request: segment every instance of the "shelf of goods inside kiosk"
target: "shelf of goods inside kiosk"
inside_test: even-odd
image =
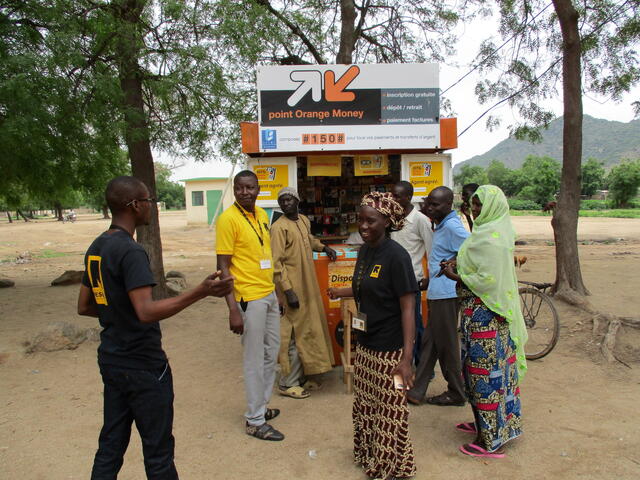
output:
[[[344,325],[341,317],[340,300],[330,300],[325,292],[331,287],[346,287],[351,285],[359,248],[355,245],[338,244],[329,246],[337,252],[337,258],[335,262],[330,261],[326,254],[322,252],[313,252],[314,264],[326,314],[328,327],[333,349],[335,366],[341,364],[340,354],[344,345],[343,339]]]

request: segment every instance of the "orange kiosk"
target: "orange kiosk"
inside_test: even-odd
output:
[[[296,188],[301,196],[300,211],[309,217],[313,234],[337,251],[337,262],[330,262],[324,253],[313,253],[317,277],[322,293],[330,286],[350,285],[359,246],[345,243],[357,233],[356,209],[363,194],[373,190],[388,191],[400,179],[413,183],[415,204],[438,185],[452,186],[451,156],[444,151],[457,147],[457,118],[439,118],[438,68],[436,64],[380,65],[319,65],[258,67],[259,122],[241,122],[242,152],[248,156],[247,167],[256,172],[261,188],[257,203],[273,215],[278,211],[277,192],[285,186]],[[343,323],[340,301],[323,300],[333,345],[335,365],[339,365],[343,342]],[[427,311],[423,294],[423,312]]]

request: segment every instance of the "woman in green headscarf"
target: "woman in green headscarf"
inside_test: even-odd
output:
[[[461,446],[459,451],[472,456],[498,458],[504,457],[501,446],[521,434],[521,411],[519,382],[527,370],[524,348],[527,339],[527,333],[519,301],[518,287],[513,258],[515,234],[509,215],[509,206],[504,194],[497,186],[485,185],[478,188],[471,200],[474,219],[473,232],[461,246],[456,260],[444,264],[444,275],[459,282],[459,295],[462,311],[462,341],[463,371],[469,402],[472,407],[475,421],[456,425],[456,429],[477,435],[475,441]]]

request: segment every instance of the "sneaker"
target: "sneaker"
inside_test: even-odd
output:
[[[251,436],[255,437],[262,440],[277,441],[281,441],[285,438],[283,434],[272,427],[272,426],[265,422],[261,426],[257,426],[246,424],[246,433]]]

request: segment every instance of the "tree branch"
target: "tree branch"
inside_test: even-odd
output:
[[[289,30],[301,40],[307,48],[318,64],[326,64],[326,62],[320,53],[300,28],[300,27],[294,24],[290,21],[280,12],[272,6],[269,0],[254,0],[254,2],[266,8],[269,12],[286,25]]]
[[[389,57],[383,52],[388,49],[391,53],[395,53],[392,48],[379,42],[373,37],[363,32],[362,31],[361,37],[371,44],[374,45],[380,49],[380,52],[386,63],[389,61]]]
[[[502,99],[495,103],[481,114],[458,135],[459,138],[462,135],[468,130],[476,123],[488,113],[495,108],[503,103],[516,97],[525,91],[540,80],[543,77],[559,63],[562,61],[562,57],[557,59],[543,72],[540,75],[533,79],[520,89],[508,96]]]

